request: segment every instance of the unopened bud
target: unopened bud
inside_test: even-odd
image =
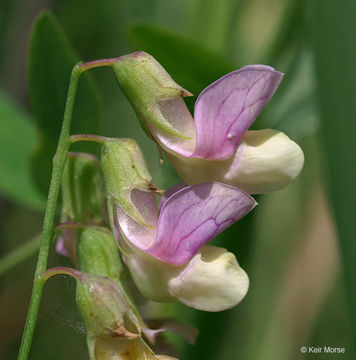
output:
[[[93,155],[82,153],[69,153],[63,175],[62,186],[62,222],[67,221],[72,221],[91,224],[96,223],[101,223],[104,219],[104,206],[105,198],[104,185],[98,160]]]
[[[108,277],[104,277],[85,273],[82,273],[77,282],[77,289],[76,296],[78,307],[85,324],[87,330],[91,337],[110,336],[131,339],[138,337],[141,334],[138,326],[139,322],[116,283]]]
[[[90,225],[97,225],[104,223],[105,213],[105,195],[103,179],[98,159],[93,155],[82,153],[69,153],[63,175],[62,182],[62,198],[61,223],[73,222]],[[56,248],[57,252],[69,258],[74,265],[77,265],[77,239],[81,232],[81,227],[62,226],[60,238],[58,238]]]
[[[119,280],[120,275],[122,271],[122,264],[117,244],[117,241],[110,232],[110,231],[104,228],[92,227],[87,227],[81,232],[78,243],[78,256],[80,268],[83,271],[87,273],[103,276],[108,276],[115,281]]]
[[[110,336],[131,339],[137,338],[140,334],[139,320],[130,306],[120,286],[114,281],[108,277],[85,273],[72,268],[60,267],[47,269],[42,275],[42,279],[45,281],[49,278],[55,275],[69,275],[73,277],[77,280],[77,285],[76,298],[79,311],[84,321],[86,329],[88,333],[88,338],[94,338],[102,336]]]

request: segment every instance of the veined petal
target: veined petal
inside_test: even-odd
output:
[[[161,199],[160,204],[160,210],[161,210],[166,201],[175,193],[180,190],[186,187],[188,187],[188,185],[184,183],[180,183],[178,184],[173,186],[165,192]]]
[[[146,252],[163,261],[177,266],[183,264],[193,257],[200,247],[245,215],[256,206],[255,200],[248,194],[238,189],[225,184],[213,182],[194,185],[182,189],[171,196],[162,207],[157,230],[157,236],[153,244],[145,250]]]
[[[234,255],[225,249],[212,246],[203,246],[195,256],[189,261],[181,272],[177,276],[170,279],[168,283],[168,289],[171,295],[181,302],[196,309],[208,311],[221,311],[231,308],[239,303],[244,297],[248,291],[249,283],[248,277],[244,270],[240,267]]]
[[[192,156],[197,157],[214,160],[223,160],[229,158],[235,151],[243,135],[255,120],[258,115],[272,96],[277,88],[284,74],[274,70],[272,67],[261,65],[250,65],[230,73],[224,76],[203,90],[196,102],[194,112],[196,132],[196,147]]]

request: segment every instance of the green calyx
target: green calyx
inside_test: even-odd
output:
[[[98,224],[103,223],[104,219],[105,197],[104,184],[100,167],[98,160],[93,155],[82,153],[69,153],[64,171],[62,182],[62,221],[73,221],[88,224]]]
[[[76,298],[78,307],[85,324],[86,329],[90,338],[107,336],[112,337],[122,337],[131,338],[138,337],[140,333],[139,322],[116,283],[111,278],[85,273],[81,273],[81,277],[77,279],[77,285]]]
[[[102,149],[102,155],[101,160],[107,191],[107,196],[113,198],[114,202],[121,207],[123,211],[139,223],[146,226],[152,226],[145,222],[142,216],[138,211],[131,199],[131,192],[136,189],[146,192],[157,192],[158,188],[152,183],[152,179],[145,163],[143,155],[136,142],[131,139],[112,139],[104,142]]]
[[[117,244],[117,241],[110,232],[110,231],[105,228],[94,227],[90,226],[83,229],[79,237],[77,250],[79,263],[81,271],[92,274],[109,277],[115,281],[119,281],[123,268]]]
[[[117,62],[113,64],[113,69],[116,75],[119,85],[133,107],[138,117],[145,132],[151,137],[150,133],[147,127],[150,123],[162,131],[172,136],[185,139],[190,139],[188,137],[176,129],[166,120],[159,107],[159,101],[185,96],[191,96],[191,94],[176,83],[160,64],[150,55],[141,51],[119,57]]]

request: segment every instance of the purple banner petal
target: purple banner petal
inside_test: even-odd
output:
[[[249,195],[241,190],[225,184],[215,182],[211,183],[204,183],[186,187],[172,195],[165,203],[162,207],[158,225],[157,236],[152,246],[146,249],[146,252],[163,261],[175,265],[182,265],[194,256],[199,248],[242,217],[256,206],[255,200]]]
[[[243,135],[255,120],[258,115],[272,96],[277,88],[284,74],[274,70],[272,67],[261,65],[250,65],[230,73],[224,76],[203,90],[196,102],[194,113],[196,132],[196,147],[192,156],[208,159],[217,160],[221,160],[229,158],[235,151]]]

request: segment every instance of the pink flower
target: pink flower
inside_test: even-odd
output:
[[[158,301],[179,301],[198,309],[209,311],[218,311],[233,307],[243,299],[247,292],[249,283],[246,273],[242,270],[233,254],[222,248],[204,245],[210,240],[245,215],[257,205],[254,199],[246,193],[229,185],[214,182],[188,186],[181,184],[168,191],[161,202],[160,212],[157,211],[154,193],[137,190],[131,191],[131,200],[147,225],[141,224],[128,215],[117,202],[115,219],[121,236],[121,246],[125,255],[125,261],[140,291],[148,298]]]
[[[245,215],[256,206],[255,200],[245,192],[231,186],[214,182],[216,183],[204,183],[191,186],[181,185],[167,191],[167,195],[162,200],[159,215],[156,209],[156,205],[154,193],[149,193],[138,190],[134,190],[131,195],[132,201],[144,219],[151,227],[142,225],[135,221],[117,206],[117,219],[122,233],[131,244],[160,260],[175,266],[182,265],[191,259],[204,244],[211,240],[221,232]]]
[[[282,78],[283,74],[268,66],[260,65],[249,65],[225,75],[203,90],[195,102],[194,120],[181,97],[192,95],[178,85],[152,56],[143,52],[123,56],[113,67],[121,87],[133,106],[144,128],[162,148],[173,166],[187,184],[194,184],[210,181],[217,181],[235,186],[249,193],[262,193],[277,190],[292,182],[299,175],[304,163],[304,156],[300,147],[281,132],[269,129],[253,131],[248,130],[276,90]]]

